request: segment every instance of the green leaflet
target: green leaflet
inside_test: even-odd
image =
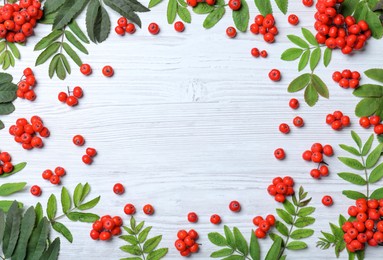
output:
[[[37,66],[42,64],[48,60],[53,54],[57,52],[61,45],[59,42],[55,42],[51,44],[38,56],[38,57],[35,64]]]
[[[56,231],[61,234],[71,243],[73,242],[73,237],[70,231],[66,226],[59,222],[55,222],[52,224],[52,228]]]
[[[315,88],[314,88],[312,84],[309,84],[305,90],[304,97],[307,104],[311,107],[315,105],[318,100],[318,93]]]
[[[310,80],[310,75],[311,74],[307,73],[299,76],[291,82],[289,86],[288,87],[288,92],[292,93],[297,92],[303,89],[309,84]]]
[[[225,13],[225,8],[223,7],[218,7],[207,16],[204,21],[203,26],[204,28],[209,29],[211,28],[219,22]]]
[[[370,69],[365,71],[364,74],[371,79],[377,81],[381,83],[383,83],[383,69],[375,68],[374,69]],[[383,94],[382,91],[381,93]]]
[[[286,14],[288,10],[288,0],[275,0],[276,3],[278,7],[284,15],[285,14]]]
[[[192,9],[194,13],[199,14],[207,14],[211,12],[215,9],[214,6],[211,6],[206,3],[202,3],[204,2],[200,3],[195,7]]]
[[[157,5],[163,1],[164,0],[150,0],[148,7],[151,8]]]
[[[73,33],[83,42],[88,44],[90,43],[87,37],[84,33],[80,28],[75,20],[72,21],[72,22],[68,24],[68,26]]]
[[[283,52],[281,56],[281,59],[287,61],[292,61],[297,59],[302,56],[303,50],[299,48],[290,48]]]
[[[271,0],[254,0],[256,6],[260,13],[264,16],[267,16],[265,15],[269,14],[273,13],[272,7],[270,1]]]
[[[33,230],[34,229],[36,216],[35,211],[33,207],[29,207],[31,208],[28,208],[23,217],[21,223],[20,231],[20,235],[13,256],[16,259],[23,259],[26,255],[28,242]]]
[[[71,21],[77,17],[89,2],[89,0],[66,0],[64,4],[59,9],[53,24],[53,29],[61,29],[68,25]]]
[[[180,18],[185,22],[187,23],[191,23],[191,15],[189,11],[186,7],[183,7],[179,5],[177,9],[177,13]]]
[[[18,238],[20,233],[21,217],[21,211],[18,206],[17,202],[13,202],[8,212],[5,224],[3,239],[2,247],[5,258],[9,258],[13,253],[13,252],[16,247]]]
[[[242,0],[241,3],[241,7],[239,10],[235,11],[232,12],[233,20],[236,27],[239,31],[244,32],[247,30],[250,17],[248,4],[247,4],[246,0]]]
[[[177,13],[177,6],[178,8],[177,0],[169,0],[167,10],[167,20],[169,24],[171,24],[175,21]]]
[[[0,196],[8,196],[15,193],[20,191],[23,190],[26,185],[26,182],[21,182],[19,183],[6,183],[1,185],[0,188]]]
[[[87,50],[82,43],[78,40],[77,39],[73,33],[67,30],[65,32],[65,36],[68,41],[78,49],[82,52],[86,54],[88,54],[88,52]]]

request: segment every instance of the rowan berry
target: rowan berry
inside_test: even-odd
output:
[[[266,233],[259,228],[258,227],[255,231],[255,236],[260,239],[264,238],[266,237]]]
[[[72,107],[73,106],[79,105],[78,104],[78,100],[77,98],[73,96],[69,96],[66,101],[66,103],[67,105]]]
[[[96,149],[92,148],[91,149],[90,147],[86,149],[86,153],[88,156],[93,157],[97,155],[97,153]]]
[[[82,156],[82,159],[83,163],[89,165],[93,163],[93,159],[88,155],[86,154]]]
[[[226,33],[229,38],[234,38],[237,34],[237,32],[235,28],[230,26],[230,28],[229,26],[226,30]]]
[[[67,101],[68,95],[64,92],[60,92],[58,96],[58,100],[61,102],[65,103]]]
[[[340,82],[340,81],[343,77],[341,73],[342,72],[337,71],[333,73],[332,78],[335,82]]]
[[[126,27],[127,26],[128,20],[124,17],[120,17],[117,21],[118,26],[122,27]]]
[[[326,165],[322,165],[319,170],[322,177],[323,175],[324,177],[329,175],[329,170],[327,166]]]
[[[83,136],[81,135],[75,135],[72,140],[75,145],[78,146],[83,146],[85,144],[85,140]]]
[[[37,148],[42,148],[43,146],[43,142],[41,138],[37,136],[34,136],[31,140],[30,145],[31,143],[32,147]]]
[[[198,220],[198,216],[195,212],[191,212],[189,213],[188,213],[187,217],[188,221],[192,223],[196,223]]]
[[[341,130],[342,126],[342,123],[338,120],[334,121],[331,125],[332,129],[335,130]]]
[[[175,246],[178,251],[182,252],[186,250],[186,244],[180,239],[175,242]],[[186,234],[186,231],[185,232]]]
[[[292,25],[297,25],[299,23],[299,19],[298,16],[294,15],[296,14],[292,14],[288,16],[288,22]]]
[[[257,48],[252,48],[251,51],[251,55],[254,57],[259,57],[260,55],[259,49]]]
[[[148,204],[143,207],[143,212],[147,215],[153,215],[154,213],[154,209],[152,205]]]
[[[191,252],[190,249],[187,249],[185,250],[181,252],[180,251],[180,255],[186,257],[190,256]]]
[[[31,187],[30,191],[32,195],[36,196],[40,196],[42,192],[40,187],[36,185],[35,185]]]
[[[257,216],[253,218],[253,223],[255,226],[259,226],[262,221],[264,220],[263,217],[259,216]]]
[[[55,185],[59,184],[61,180],[60,181],[60,177],[56,175],[52,175],[50,179],[49,179],[51,183]]]
[[[334,115],[330,114],[329,113],[326,117],[326,123],[331,125],[331,124],[336,120]]]
[[[104,66],[102,70],[103,75],[107,77],[112,77],[114,73],[114,71],[112,67],[108,65],[106,66]]]
[[[299,106],[299,101],[297,99],[293,98],[291,100],[290,98],[289,104],[290,108],[295,109],[297,109]]]
[[[111,233],[107,231],[104,231],[100,233],[99,238],[101,240],[106,241],[111,239]]]
[[[382,135],[383,133],[383,124],[379,124],[375,126],[374,129],[375,134],[380,135]]]
[[[319,179],[321,175],[320,171],[317,169],[312,169],[310,172],[311,177],[313,177],[315,179]]]
[[[259,225],[259,227],[262,231],[267,232],[270,230],[270,225],[267,221],[263,220],[265,221],[261,221]]]
[[[321,163],[323,159],[323,156],[321,152],[313,152],[311,159],[313,162],[317,163]]]
[[[98,240],[100,237],[100,233],[97,231],[93,229],[92,231],[91,229],[90,236],[93,240]]]
[[[124,28],[120,27],[121,26],[116,26],[115,29],[115,31],[117,34],[122,36],[125,35],[125,31]],[[84,74],[84,73],[82,74],[87,75],[89,74]]]
[[[66,173],[65,169],[62,167],[56,167],[54,171],[55,174],[60,177],[64,176]]]
[[[150,23],[148,27],[149,32],[153,35],[154,35],[158,34],[160,30],[158,25],[155,23]],[[188,2],[189,4],[189,1],[195,1],[196,3],[196,0],[189,0]],[[192,4],[191,6],[193,6]]]
[[[51,170],[48,169],[46,170],[42,173],[42,178],[46,180],[48,180],[52,177],[53,173]]]
[[[281,78],[281,74],[279,70],[275,69],[274,69],[270,71],[269,74],[269,78],[273,81],[279,81]]]
[[[132,23],[128,23],[125,29],[126,32],[130,34],[134,34],[136,30],[136,28],[134,24]]]
[[[30,90],[24,94],[24,98],[30,101],[34,101],[36,99],[36,95],[34,91],[35,90]]]
[[[188,236],[183,239],[185,240],[183,240],[187,247],[189,247],[193,245],[194,243],[195,245],[195,241],[189,236]]]
[[[312,151],[308,150],[306,150],[302,155],[303,160],[307,161],[311,161],[312,159]]]
[[[100,232],[103,230],[103,222],[100,220],[96,220],[92,225],[93,230]]]
[[[234,11],[239,10],[241,6],[241,0],[229,0],[228,4],[230,8]]]
[[[328,145],[324,145],[323,147],[323,151],[324,155],[329,156],[327,157],[331,157],[333,154],[333,150],[332,146],[327,144]]]
[[[215,214],[213,214],[210,218],[210,222],[213,224],[217,225],[221,223],[221,217],[219,215]]]
[[[285,195],[281,194],[276,194],[274,200],[275,198],[275,201],[282,203],[284,202],[286,198]]]
[[[369,120],[370,124],[375,126],[380,124],[381,120],[380,116],[376,115],[374,115],[370,117]]]
[[[283,160],[285,157],[286,156],[284,150],[281,148],[279,148],[275,150],[274,153],[275,158],[279,160]]]
[[[268,193],[273,196],[275,196],[277,193],[275,185],[269,185],[267,189]]]
[[[115,226],[115,224],[112,219],[109,219],[103,222],[103,228],[106,230],[111,231]]]
[[[260,55],[262,58],[266,58],[268,55],[267,51],[266,50],[262,50],[260,53]]]
[[[239,202],[237,201],[231,201],[229,205],[229,209],[234,212],[239,212],[241,210],[241,206]]]
[[[81,87],[77,86],[73,89],[73,95],[77,98],[82,98],[83,96],[83,91]]]
[[[192,245],[189,249],[191,253],[195,253],[199,251],[199,244],[196,243]]]
[[[174,29],[178,32],[183,32],[185,28],[185,26],[183,22],[179,21],[177,21],[174,25]]]
[[[132,204],[126,204],[124,208],[124,213],[128,215],[134,215],[136,211],[135,206]]]
[[[340,120],[341,120],[342,127],[343,126],[349,126],[350,124],[350,118],[347,116],[342,116]]]
[[[301,127],[304,125],[304,120],[300,117],[298,116],[293,119],[293,123],[295,126],[300,128]]]
[[[120,195],[124,193],[125,191],[125,190],[124,186],[120,183],[116,183],[113,187],[113,192],[118,195]]]
[[[122,232],[121,228],[117,226],[115,227],[111,230],[111,235],[116,236],[121,234]]]
[[[207,4],[211,6],[215,5],[216,1],[217,0],[206,0],[206,4]]]
[[[333,200],[331,196],[326,195],[326,197],[325,195],[322,199],[322,204],[328,207],[332,205],[333,205]]]
[[[275,41],[275,37],[273,33],[269,32],[268,31],[265,35],[264,33],[264,37],[263,37],[265,41],[269,43],[273,43]]]
[[[307,7],[311,7],[313,4],[314,3],[313,0],[302,0],[303,5],[305,5]]]
[[[179,232],[178,230],[177,236],[179,239],[183,241],[188,235],[188,232],[185,230],[180,230]]]

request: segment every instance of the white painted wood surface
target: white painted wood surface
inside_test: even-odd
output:
[[[277,24],[280,31],[275,44],[270,45],[251,33],[239,34],[236,39],[227,39],[225,29],[233,23],[229,11],[217,26],[209,30],[202,29],[203,16],[192,14],[193,21],[182,34],[178,33],[166,21],[166,2],[155,8],[152,12],[141,15],[144,27],[132,36],[119,37],[113,32],[105,43],[89,46],[90,55],[81,57],[94,68],[92,76],[84,77],[75,67],[71,76],[64,81],[48,79],[47,64],[34,69],[38,82],[36,90],[38,97],[34,103],[17,100],[17,112],[3,119],[8,127],[19,117],[41,116],[52,133],[42,150],[24,151],[5,130],[0,132],[1,149],[11,153],[15,162],[28,161],[25,171],[1,182],[28,181],[28,187],[38,183],[43,189],[43,195],[38,199],[30,195],[28,190],[13,197],[31,206],[41,200],[44,204],[51,193],[59,194],[60,188],[51,185],[41,178],[42,171],[59,165],[65,167],[68,173],[62,183],[72,191],[78,182],[90,182],[93,196],[102,195],[102,200],[94,211],[100,215],[107,214],[124,216],[123,207],[126,203],[134,203],[139,210],[135,217],[153,226],[152,235],[163,234],[162,246],[171,248],[166,259],[181,259],[173,245],[178,229],[195,228],[201,235],[202,250],[192,258],[207,259],[215,248],[207,241],[207,233],[213,231],[222,232],[223,224],[240,228],[248,237],[253,226],[252,218],[257,215],[275,214],[275,208],[281,206],[265,191],[273,177],[289,175],[295,178],[297,188],[302,184],[313,198],[312,205],[316,207],[315,235],[307,240],[310,249],[299,252],[288,252],[288,259],[334,259],[333,249],[324,251],[314,247],[321,230],[329,230],[328,221],[335,222],[339,213],[346,214],[347,207],[353,202],[341,196],[341,189],[356,188],[340,180],[336,173],[347,169],[333,157],[329,159],[331,175],[319,181],[311,179],[308,172],[315,166],[301,160],[301,153],[315,142],[333,144],[337,155],[345,155],[336,145],[340,143],[351,144],[350,129],[354,129],[365,138],[372,132],[360,128],[353,111],[357,101],[348,90],[341,89],[331,79],[332,71],[348,68],[361,71],[382,65],[381,43],[370,39],[366,51],[347,57],[336,51],[328,69],[321,66],[316,70],[330,88],[330,100],[321,99],[314,108],[310,108],[303,102],[302,93],[291,95],[286,90],[288,84],[298,73],[294,62],[282,62],[279,58],[283,50],[293,45],[286,38],[286,34],[300,34],[300,26],[312,29],[314,8],[306,8],[298,1],[291,1],[289,12],[297,14],[301,21],[298,27],[291,27],[279,11],[275,12]],[[115,237],[110,243],[96,242],[89,239],[90,224],[62,221],[73,231],[74,241],[72,246],[63,239],[60,259],[117,259],[128,256],[117,248],[124,243]],[[38,53],[32,51],[35,43],[50,30],[49,26],[39,25],[33,38],[28,41],[27,47],[21,48],[22,58],[10,72],[17,78],[26,66],[33,66]],[[86,94],[75,109],[58,103],[57,94],[68,86],[82,86]],[[350,116],[353,126],[340,132],[333,131],[324,123],[326,114],[338,109]],[[76,134],[82,134],[87,139],[86,146],[95,147],[99,153],[92,166],[86,166],[80,160],[85,148],[74,147],[70,139]],[[275,84],[268,79],[267,74],[271,68],[280,68],[284,80]],[[255,59],[249,54],[252,47],[268,50],[268,59]],[[162,27],[159,36],[150,36],[145,27],[154,20]],[[101,75],[101,68],[108,63],[115,68],[115,76],[109,80]],[[281,146],[287,151],[287,159],[281,162],[273,158],[273,150]],[[241,202],[243,209],[239,215],[228,211],[229,202],[235,199]],[[115,195],[111,189],[116,182],[124,182],[127,192],[122,196]],[[149,218],[140,209],[146,202],[154,205],[157,214]],[[278,124],[288,122],[293,128],[289,136],[278,133]],[[224,223],[217,227],[209,223],[209,216],[214,213],[221,214]],[[198,224],[187,223],[186,216],[189,211],[196,211],[201,218]],[[329,208],[322,206],[321,199],[326,193],[334,197],[335,205]],[[295,96],[302,102],[299,110],[293,111],[288,106],[288,99]],[[292,120],[297,114],[305,119],[305,128],[299,129],[292,126]],[[367,259],[379,259],[382,253],[379,249],[367,248]],[[251,19],[257,14],[254,4],[250,1]],[[271,244],[270,239],[261,241],[263,251]],[[112,18],[115,22],[119,16],[113,14]]]

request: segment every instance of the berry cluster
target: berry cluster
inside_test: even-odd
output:
[[[0,8],[0,38],[5,38],[9,42],[16,42],[21,43],[26,42],[27,37],[31,36],[33,33],[33,27],[36,27],[37,21],[41,19],[43,15],[43,11],[40,9],[41,5],[40,1],[36,0],[20,0],[19,3],[10,4],[6,4]]]
[[[355,88],[359,87],[360,73],[356,71],[351,72],[349,69],[346,69],[341,72],[339,71],[335,71],[332,76],[333,80],[338,83],[340,87],[347,89],[348,88],[357,89]]]
[[[39,197],[42,193],[42,192],[41,188],[37,185],[33,185],[30,189],[30,193],[34,196]]]
[[[45,138],[49,137],[50,133],[48,128],[44,126],[44,125],[40,117],[34,115],[31,119],[31,125],[26,118],[20,118],[16,120],[16,125],[12,125],[9,129],[9,133],[14,136],[14,140],[18,143],[22,144],[22,147],[27,150],[30,150],[34,148],[43,148],[43,142],[41,137]],[[38,133],[41,136],[37,136]]]
[[[216,2],[216,0],[202,0],[204,1],[198,0],[187,0],[187,4],[192,7],[194,8],[195,7],[199,4],[197,3],[204,2],[209,5],[212,6],[214,6]]]
[[[90,233],[90,237],[94,240],[99,240],[106,241],[110,240],[113,236],[117,236],[121,234],[121,226],[123,225],[123,221],[121,217],[117,216],[112,217],[109,215],[105,215],[99,220],[97,220],[93,223],[91,232]]]
[[[383,124],[381,124],[381,117],[377,115],[372,115],[374,116],[366,117],[361,117],[359,121],[359,124],[364,128],[368,129],[372,125],[374,126],[374,130],[375,134],[380,135],[382,135],[383,133]]]
[[[314,178],[316,179],[320,179],[321,177],[325,177],[329,175],[329,170],[327,164],[323,161],[323,157],[326,156],[331,157],[333,154],[333,149],[331,145],[323,145],[319,143],[315,143],[311,146],[311,150],[307,150],[303,152],[302,156],[303,160],[307,161],[311,161],[315,163],[318,163],[318,167],[317,169],[313,169],[310,171],[310,175]]]
[[[265,50],[259,51],[259,49],[257,48],[252,48],[251,51],[251,55],[254,57],[258,58],[260,55],[262,58],[266,58],[268,55],[267,51]]]
[[[66,176],[66,170],[62,167],[59,166],[55,168],[54,173],[52,170],[48,169],[44,171],[43,170],[42,177],[43,179],[48,180],[49,180],[51,184],[56,185],[60,184],[61,180],[61,179],[65,174]]]
[[[124,210],[125,214],[130,215],[134,215],[136,213],[136,209],[134,205],[129,203],[125,205]],[[143,208],[143,212],[147,215],[153,215],[154,213],[154,207],[152,205],[148,204],[146,204]]]
[[[74,107],[72,106],[77,106],[79,102],[77,100],[83,97],[83,91],[81,87],[77,86],[71,91],[70,90],[68,86],[68,94],[64,92],[60,92],[58,95],[58,100],[63,103],[65,103],[69,106]]]
[[[16,93],[18,97],[22,99],[26,99],[30,101],[34,101],[36,99],[36,95],[34,90],[32,89],[34,88],[36,84],[36,80],[33,72],[31,68],[26,68],[23,72],[23,76],[21,80],[18,84],[18,88]]]
[[[199,244],[195,242],[197,241],[199,236],[198,234],[195,230],[191,229],[190,231],[182,230],[178,231],[177,236],[178,239],[176,240],[174,246],[175,244],[176,249],[179,251],[181,256],[186,257],[190,256],[193,252],[194,253],[198,252],[199,248]]]
[[[366,245],[366,242],[371,246],[375,247],[383,244],[383,221],[381,220],[383,216],[383,199],[378,200],[374,199],[367,200],[363,198],[356,200],[355,205],[348,208],[348,214],[352,217],[357,218],[353,221],[348,221],[343,224],[342,228],[345,233],[343,237],[347,245],[347,249],[351,252],[359,251],[364,249]]]
[[[347,127],[350,126],[350,120],[349,116],[343,115],[344,114],[340,111],[334,111],[333,114],[328,114],[326,117],[326,123],[329,125],[331,125],[331,128],[338,131],[343,129],[343,127]]]
[[[294,194],[294,188],[293,190],[294,183],[294,179],[289,176],[288,176],[281,178],[282,177],[277,177],[273,179],[272,184],[268,186],[267,190],[270,195],[275,197],[275,201],[282,203],[286,200],[286,196],[290,196]]]
[[[267,232],[271,229],[270,228],[274,226],[276,222],[274,215],[269,214],[264,220],[262,216],[257,216],[253,218],[253,224],[258,227],[255,231],[255,235],[256,237],[261,239],[266,237]]]
[[[12,159],[9,153],[7,152],[1,152],[0,155],[0,175],[2,175],[4,173],[9,173],[13,171],[13,164],[11,162]]]
[[[275,25],[275,20],[273,14],[269,14],[265,16],[261,15],[257,15],[254,20],[254,22],[250,27],[250,31],[254,34],[259,34],[263,35],[263,39],[268,43],[272,43],[275,41],[275,37],[278,33],[278,29]]]
[[[133,23],[129,23],[128,20],[124,17],[120,17],[117,21],[117,26],[115,27],[115,31],[117,34],[122,36],[125,35],[125,32],[129,34],[134,34],[136,30],[135,26]]]
[[[369,30],[369,26],[363,19],[357,22],[353,16],[349,16],[345,17],[339,13],[340,6],[345,0],[318,0],[316,7],[317,11],[314,16],[316,20],[314,26],[317,31],[316,38],[319,44],[324,44],[331,49],[340,48],[343,54],[349,54],[354,50],[359,50],[363,48],[367,40],[371,35],[371,31]]]

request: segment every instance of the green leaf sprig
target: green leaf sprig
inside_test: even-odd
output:
[[[323,236],[322,238],[321,236],[317,242],[317,247],[321,248],[322,250],[326,250],[330,248],[330,247],[334,247],[334,251],[337,258],[339,257],[341,252],[345,249],[346,245],[346,244],[343,237],[344,233],[342,229],[343,224],[347,221],[345,217],[343,215],[339,215],[338,225],[332,223],[328,224],[330,225],[331,233],[330,233],[322,231],[321,232]]]
[[[361,139],[358,134],[353,131],[351,133],[353,139],[357,146],[357,147],[350,146],[341,144],[340,147],[347,152],[358,158],[350,157],[337,157],[341,162],[353,170],[353,172],[342,172],[337,175],[347,182],[357,185],[366,187],[364,192],[349,190],[344,190],[342,194],[351,199],[356,200],[360,198],[373,199],[379,199],[383,198],[383,188],[379,188],[371,193],[371,185],[380,181],[383,177],[383,162],[378,164],[383,151],[383,144],[381,143],[371,150],[374,139],[374,135],[370,136],[367,141],[363,144]]]
[[[157,248],[160,243],[162,239],[162,235],[160,235],[147,239],[152,227],[150,226],[144,228],[145,222],[143,221],[137,224],[135,218],[132,216],[130,220],[130,227],[124,226],[123,229],[129,234],[120,236],[119,238],[127,242],[129,244],[120,247],[121,250],[129,254],[135,256],[130,258],[124,258],[122,259],[149,260],[158,260],[163,258],[168,252],[168,248]]]
[[[314,73],[314,72],[322,57],[322,52],[321,47],[326,47],[323,56],[324,65],[327,67],[331,60],[332,50],[323,45],[319,45],[313,34],[308,29],[302,28],[302,33],[305,39],[295,35],[287,35],[288,39],[298,47],[290,48],[283,52],[280,59],[287,61],[293,61],[299,59],[298,67],[298,71],[301,71],[309,65],[310,67],[311,73],[306,73],[299,76],[290,83],[288,87],[288,92],[293,93],[298,92],[304,89],[304,98],[307,104],[312,107],[316,104],[320,96],[329,99],[329,91],[327,86],[321,78]]]
[[[4,39],[0,42],[0,65],[2,65],[2,70],[7,70],[10,66],[14,67],[15,65],[15,59],[20,59],[21,56],[16,43],[9,42]]]
[[[0,116],[8,115],[14,112],[15,111],[15,107],[13,103],[13,102],[17,97],[16,93],[17,89],[18,88],[16,84],[12,83],[13,78],[12,75],[5,73],[0,73]],[[0,130],[4,128],[5,127],[2,121],[0,119]],[[0,50],[1,48],[1,41],[0,43]],[[0,60],[1,62],[1,58],[0,56]]]
[[[256,6],[260,13],[264,16],[265,16],[268,14],[272,14],[273,12],[272,6],[271,4],[271,0],[254,0]],[[288,0],[275,0],[275,2],[277,5],[280,11],[284,14],[286,14],[288,10]]]

